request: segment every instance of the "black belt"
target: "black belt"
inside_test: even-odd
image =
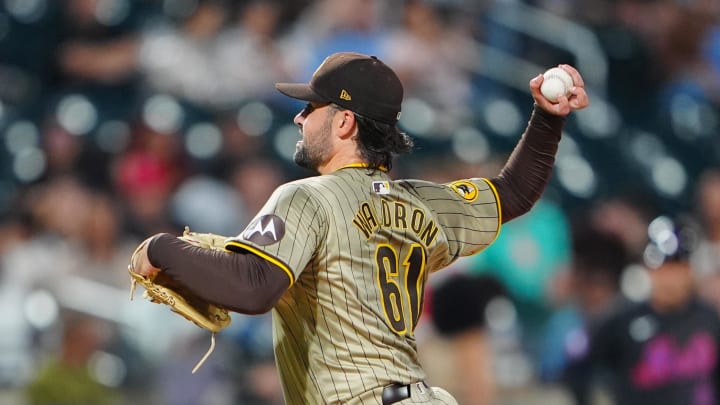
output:
[[[394,383],[385,387],[384,387],[382,395],[382,405],[390,405],[411,397],[411,388],[409,384]],[[420,382],[424,385],[427,386],[424,382]]]
[[[387,386],[383,389],[382,398],[382,405],[390,405],[396,403],[405,399],[410,398],[410,386],[406,384],[393,383],[393,384]]]

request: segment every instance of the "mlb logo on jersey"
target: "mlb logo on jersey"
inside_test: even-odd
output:
[[[376,194],[385,195],[389,194],[390,190],[390,185],[388,181],[373,181],[372,186],[373,190]]]

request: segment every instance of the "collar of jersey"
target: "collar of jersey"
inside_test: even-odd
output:
[[[366,163],[359,162],[357,163],[352,163],[341,167],[340,169],[351,168],[366,168],[370,166]],[[381,165],[378,169],[384,172],[388,171],[386,167],[382,166]]]

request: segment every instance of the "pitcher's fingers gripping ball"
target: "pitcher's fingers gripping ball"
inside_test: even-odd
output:
[[[210,349],[192,371],[194,374],[214,349],[214,334],[230,324],[231,318],[227,310],[210,303],[199,297],[160,272],[147,276],[135,272],[139,254],[151,238],[149,238],[137,247],[132,256],[128,268],[131,279],[131,288],[130,297],[131,301],[138,283],[146,290],[143,297],[154,303],[163,304],[169,306],[171,310],[202,328],[212,332]],[[206,249],[224,250],[224,242],[228,237],[214,234],[190,232],[187,226],[184,232],[179,238],[190,244]]]
[[[573,79],[569,73],[560,67],[554,67],[547,70],[543,75],[543,82],[540,89],[543,96],[551,102],[556,103],[560,95],[563,95],[568,98],[574,85]]]
[[[531,93],[535,102],[540,108],[557,115],[566,115],[575,110],[583,109],[589,105],[589,100],[582,77],[574,67],[562,63],[555,68],[549,69],[548,81],[546,82],[545,75],[539,74],[531,80],[529,84]],[[553,85],[557,86],[558,92],[553,91],[548,87]],[[568,90],[568,81],[572,83]],[[557,77],[553,76],[552,72],[556,72]],[[545,86],[545,94],[543,94],[543,86]],[[565,77],[566,73],[570,78]],[[560,71],[565,73],[558,73]]]

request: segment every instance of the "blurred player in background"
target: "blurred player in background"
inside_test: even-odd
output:
[[[440,354],[427,359],[433,362],[432,366],[436,368],[441,361],[437,361],[438,356],[446,357],[449,364],[435,371],[435,378],[443,378],[443,385],[450,390],[459,402],[464,405],[487,405],[496,403],[498,395],[494,367],[495,361],[492,332],[488,324],[487,316],[488,306],[500,299],[507,300],[508,292],[504,285],[493,276],[463,273],[451,275],[426,292],[430,293],[427,308],[436,333],[446,342],[447,350],[436,350]],[[428,369],[428,375],[435,370]]]
[[[352,403],[379,404],[458,403],[446,390],[426,385],[424,368],[419,363],[414,332],[422,310],[425,283],[429,274],[447,266],[458,258],[480,252],[495,240],[502,224],[529,211],[548,183],[566,115],[589,104],[582,77],[574,68],[564,65],[576,85],[554,105],[540,94],[541,74],[529,81],[535,105],[528,127],[500,174],[492,179],[466,178],[445,185],[419,180],[394,180],[389,177],[393,156],[411,151],[412,140],[397,128],[403,97],[403,86],[394,71],[375,57],[354,53],[335,53],[324,60],[308,83],[282,83],[275,85],[281,93],[309,103],[294,119],[303,139],[296,144],[295,163],[321,174],[280,186],[244,231],[226,242],[227,253],[191,247],[171,234],[154,235],[142,250],[135,271],[146,276],[161,271],[210,302],[240,313],[261,313],[272,310],[275,354],[287,404]]]
[[[593,330],[607,317],[610,312],[625,304],[626,299],[622,293],[620,287],[622,274],[631,262],[628,246],[619,235],[607,229],[597,227],[590,221],[581,221],[572,230],[572,258],[569,270],[555,281],[556,286],[553,298],[562,306],[553,314],[546,328],[540,358],[540,375],[544,382],[562,382],[578,404],[587,402],[596,393],[595,386],[589,383],[593,373],[592,365],[587,362],[577,361],[577,357],[585,355],[587,347],[587,337],[584,331]],[[583,219],[588,219],[589,215],[582,215]]]
[[[675,220],[662,216],[652,221],[648,228],[649,243],[644,254],[644,260],[649,272],[652,286],[651,295],[646,302],[628,304],[607,316],[590,335],[589,352],[579,360],[592,366],[606,379],[616,404],[621,405],[629,404],[708,405],[717,404],[718,368],[718,351],[720,340],[720,320],[714,309],[701,301],[695,291],[689,257],[696,247],[699,235],[696,227],[682,219]],[[580,403],[588,403],[588,398],[580,398]]]

